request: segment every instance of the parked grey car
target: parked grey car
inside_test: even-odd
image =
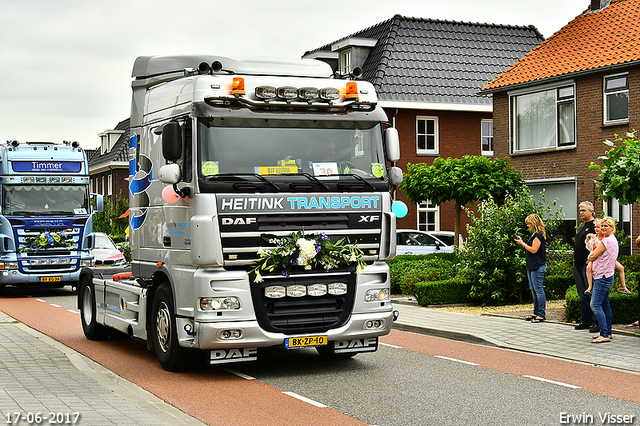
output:
[[[417,230],[397,229],[396,255],[410,254],[419,255],[437,252],[453,252],[453,247],[446,244],[436,237],[426,232]]]

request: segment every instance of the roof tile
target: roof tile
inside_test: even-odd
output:
[[[511,86],[524,84],[575,73],[585,72],[611,66],[640,61],[640,0],[612,0],[609,6],[598,11],[585,11],[490,82],[482,89],[494,91]]]

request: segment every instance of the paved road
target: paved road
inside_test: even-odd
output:
[[[639,382],[636,375],[565,361],[397,331],[385,337],[378,353],[357,355],[354,359],[337,362],[320,359],[313,350],[288,351],[275,349],[263,353],[260,362],[253,364],[235,364],[230,371],[237,379],[231,379],[227,371],[210,368],[199,370],[206,387],[211,389],[211,395],[197,400],[204,404],[220,401],[224,404],[242,402],[246,423],[240,418],[229,419],[225,424],[247,424],[256,420],[250,406],[262,407],[260,399],[251,397],[252,387],[278,401],[284,394],[308,398],[318,412],[288,401],[293,410],[272,410],[268,416],[273,423],[312,424],[312,417],[332,410],[349,416],[336,421],[340,424],[349,418],[376,425],[412,425],[435,424],[449,425],[498,424],[516,424],[537,425],[560,424],[561,413],[572,415],[589,414],[599,425],[599,415],[607,412],[615,414],[640,416],[639,391],[629,384]],[[131,339],[121,342],[96,342],[71,340],[78,346],[93,348],[99,345],[100,356],[95,356],[108,368],[121,372],[122,365],[111,358],[121,358],[129,352],[136,356],[135,365],[148,369],[147,380],[141,382],[142,386],[156,392],[158,387],[152,380],[156,376],[161,383],[166,372],[159,369],[152,355],[145,352],[142,344]],[[162,398],[192,414],[197,412],[197,404],[186,404],[166,389],[160,391]],[[67,308],[74,308],[74,298],[69,295],[56,296],[39,296],[48,301]],[[191,375],[169,374],[171,388],[184,390]],[[240,393],[232,392],[228,402],[219,392],[233,382]],[[79,317],[64,309],[64,316],[75,315],[71,320],[79,322]],[[134,382],[140,377],[127,377]]]

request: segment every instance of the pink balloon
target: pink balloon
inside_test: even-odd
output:
[[[179,195],[175,193],[172,186],[167,186],[163,189],[162,193],[162,197],[165,202],[172,204],[176,202],[180,199]]]

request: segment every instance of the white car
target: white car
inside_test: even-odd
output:
[[[120,266],[125,264],[126,260],[123,254],[116,246],[112,239],[107,234],[99,232],[94,233],[95,240],[94,243],[94,248],[90,251],[94,258],[94,266]]]
[[[419,255],[442,252],[453,252],[453,247],[446,244],[436,237],[427,232],[417,230],[397,229],[396,254],[399,255],[410,254]]]
[[[451,231],[426,231],[431,235],[435,236],[437,238],[441,241],[450,246],[454,246],[455,236],[455,232]],[[460,248],[464,244],[464,239],[460,233],[459,236]]]

